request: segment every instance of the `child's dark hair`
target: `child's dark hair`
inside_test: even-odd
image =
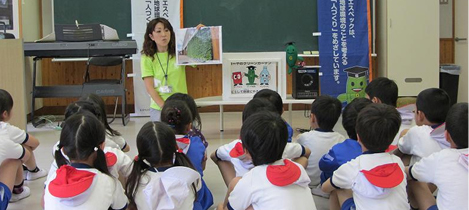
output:
[[[192,127],[195,128],[200,131],[202,128],[202,124],[200,116],[195,101],[190,95],[182,93],[174,93],[174,94],[167,98],[166,101],[166,102],[172,100],[180,100],[186,102],[186,104],[191,112],[193,119],[193,123]]]
[[[435,88],[430,88],[424,90],[418,94],[416,104],[416,109],[424,113],[427,120],[432,123],[436,123],[440,124],[445,122],[446,116],[450,107],[450,100],[449,96],[443,89]]]
[[[0,89],[0,121],[3,121],[3,114],[6,110],[7,114],[8,112],[9,114],[13,107],[13,100],[11,95],[6,90],[2,89]]]
[[[242,116],[242,120],[243,122],[250,116],[258,112],[263,111],[268,111],[276,113],[278,112],[271,102],[264,98],[253,98],[246,104],[243,110]]]
[[[273,106],[274,105],[275,106],[277,113],[281,115],[283,112],[283,101],[280,95],[275,91],[268,89],[262,89],[255,94],[253,98],[264,98],[271,102]]]
[[[76,101],[78,102],[74,102],[68,105],[65,111],[65,120],[69,118],[71,116],[77,113],[81,113],[85,111],[86,111],[94,115],[96,118],[101,119],[102,114],[100,110],[98,105],[96,103],[88,101]]]
[[[252,158],[252,161],[255,166],[265,164],[269,164],[281,159],[285,147],[287,143],[288,135],[287,126],[281,116],[276,113],[265,111],[261,111],[247,118],[243,123],[241,130],[240,137],[244,148],[248,151]]]
[[[365,93],[369,96],[370,100],[374,98],[375,97],[379,99],[382,103],[396,107],[398,96],[398,87],[396,83],[392,80],[389,79],[385,77],[379,77],[374,79],[369,83],[365,89]]]
[[[177,146],[174,133],[169,126],[161,122],[147,122],[139,131],[136,142],[137,144],[138,155],[133,162],[132,170],[127,180],[125,187],[127,196],[129,200],[129,209],[136,209],[135,196],[139,186],[142,175],[149,169],[152,167],[169,166],[183,166],[191,168],[195,170],[189,158],[183,153],[177,152]],[[195,186],[193,184],[194,193],[196,193]],[[151,166],[146,164],[145,162],[152,164]],[[174,159],[174,165],[173,162],[173,157]]]
[[[359,112],[356,125],[357,136],[358,135],[363,145],[371,152],[384,152],[389,146],[398,132],[400,127],[401,122],[401,118],[399,113],[395,107],[389,105],[383,104],[378,104],[374,103],[368,105]]]
[[[79,100],[89,101],[98,105],[101,115],[101,120],[105,127],[108,134],[112,136],[120,136],[121,134],[117,131],[111,128],[107,120],[107,116],[105,106],[104,100],[99,96],[95,94],[92,93],[86,96],[84,96]]]
[[[342,124],[348,135],[350,139],[357,140],[356,125],[357,118],[359,113],[363,108],[372,103],[373,102],[368,99],[364,98],[355,98],[354,100],[345,107],[342,113]]]
[[[71,116],[64,122],[60,137],[60,141],[58,145],[58,149],[55,153],[55,158],[57,165],[59,168],[63,165],[67,165],[71,163],[62,155],[61,149],[65,155],[67,155],[70,161],[75,160],[81,160],[79,161],[87,160],[95,151],[97,154],[95,161],[94,159],[93,167],[105,174],[110,175],[107,166],[104,151],[99,148],[105,142],[105,129],[102,123],[92,114],[88,112],[81,112]]]
[[[184,101],[178,100],[169,100],[171,101],[166,101],[162,109],[161,114],[161,121],[166,123],[172,128],[173,128],[176,134],[185,134],[189,131],[188,130],[187,124],[188,126],[193,120],[192,115],[188,107]]]
[[[317,120],[319,127],[324,130],[332,131],[339,118],[341,113],[342,105],[340,101],[336,98],[327,95],[323,95],[318,97],[317,97],[311,106],[311,113],[314,114]]]
[[[457,103],[452,106],[448,112],[446,119],[446,131],[450,134],[453,141],[459,149],[468,148],[468,103]]]

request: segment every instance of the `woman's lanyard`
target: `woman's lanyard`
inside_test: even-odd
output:
[[[167,61],[167,65],[166,72],[162,65],[158,55],[158,53],[156,53],[157,58],[161,68],[164,74],[165,82],[165,86],[169,85],[168,84],[168,72],[169,70],[168,71],[169,67],[169,54],[168,52]]]

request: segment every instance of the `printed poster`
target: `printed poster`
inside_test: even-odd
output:
[[[247,97],[251,98],[254,94],[263,89],[269,89],[277,91],[277,62],[265,61],[230,61],[231,86],[230,84],[231,97]]]
[[[199,29],[195,28],[190,28],[178,29],[175,31],[176,35],[176,59],[178,65],[219,64],[223,63],[222,62],[222,33],[221,35],[222,27],[220,26],[213,26],[209,27],[203,27]]]

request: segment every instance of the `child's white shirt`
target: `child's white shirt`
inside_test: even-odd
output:
[[[241,180],[237,184],[234,189],[230,194],[228,200],[230,206],[234,209],[245,209],[251,205],[252,205],[254,209],[264,209],[268,210],[272,209],[279,210],[288,210],[292,209],[299,210],[316,210],[316,206],[310,190],[308,186],[309,178],[302,166],[297,163],[290,161],[293,166],[299,168],[300,172],[299,177],[290,184],[285,186],[279,186],[272,184],[268,177],[268,169],[269,165],[256,166],[243,176]],[[284,165],[284,159],[275,162],[270,165]]]
[[[412,165],[416,162],[420,160],[421,158],[426,157],[445,148],[449,148],[449,143],[445,141],[444,132],[444,124],[434,130],[431,126],[424,125],[422,126],[415,126],[409,129],[409,130],[399,141],[398,146],[400,151],[405,154],[412,155],[410,165]]]
[[[297,141],[300,144],[307,147],[311,150],[311,154],[308,159],[308,165],[306,169],[307,173],[311,180],[310,186],[312,187],[320,184],[320,177],[321,171],[319,168],[319,161],[323,155],[327,154],[328,152],[335,144],[343,142],[346,138],[338,132],[325,132],[314,130],[307,132],[299,135]]]
[[[188,210],[193,209],[193,205],[195,198],[195,193],[192,184],[195,186],[197,191],[201,189],[201,178],[199,173],[192,169],[185,167],[172,167],[161,172],[146,171],[142,176],[134,198],[138,209],[141,210],[156,210],[179,209],[186,209]]]
[[[78,196],[71,198],[60,198],[52,195],[49,188],[50,184],[46,185],[44,198],[45,210],[64,210],[87,209],[108,210],[109,208],[116,209],[123,209],[127,204],[127,198],[124,193],[122,186],[119,181],[115,178],[102,173],[98,170],[94,168],[80,168],[80,170],[91,172],[96,174],[95,179],[89,189],[83,195],[83,197]],[[56,173],[53,173],[53,176],[48,177],[47,183],[49,183],[56,178]]]
[[[217,158],[223,161],[230,161],[233,165],[236,172],[236,177],[242,176],[254,167],[251,160],[230,157],[230,153],[235,147],[238,143],[242,144],[242,142],[239,138],[229,143],[221,146],[216,150],[216,154]],[[305,149],[304,147],[297,143],[287,143],[283,153],[282,158],[287,159],[294,159],[300,157],[304,155]]]
[[[416,105],[414,104],[409,104],[398,108],[396,108],[399,113],[401,117],[401,124],[399,130],[394,139],[391,145],[397,145],[399,141],[401,132],[412,127],[416,125],[415,122],[415,114],[414,112],[416,108]]]
[[[409,172],[412,178],[422,182],[433,183],[438,187],[437,202],[438,209],[468,209],[468,163],[467,161],[468,149],[453,149],[444,149],[420,160],[411,167],[410,167]]]
[[[12,141],[19,144],[23,144],[27,141],[29,137],[27,133],[23,130],[15,126],[10,124],[7,122],[0,121],[0,136],[3,136]]]
[[[388,153],[376,153],[374,154],[363,154],[339,167],[333,174],[330,180],[333,186],[343,189],[352,189],[354,202],[358,210],[369,210],[373,209],[386,210],[400,210],[409,209],[406,188],[407,183],[404,170],[404,165],[399,157]],[[366,170],[369,171],[375,167],[396,162],[398,164],[403,175],[402,182],[393,188],[380,188],[370,183],[363,174],[362,170]]]
[[[0,164],[6,159],[22,159],[25,154],[25,150],[23,146],[10,140],[6,137],[4,136],[0,136]]]
[[[127,144],[125,140],[122,136],[116,136],[118,135],[113,136],[106,133],[105,140],[105,144],[107,147],[111,147],[116,148],[122,150],[127,146]]]

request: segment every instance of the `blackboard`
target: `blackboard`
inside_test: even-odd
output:
[[[184,20],[184,27],[193,27],[200,23],[209,26],[222,26],[223,52],[251,52],[274,51],[284,51],[286,42],[295,42],[300,53],[306,50],[318,50],[318,44],[317,37],[313,37],[312,33],[317,31],[317,0],[296,0],[292,1],[286,0],[183,0]],[[54,18],[56,24],[74,24],[77,19],[81,24],[90,23],[98,23],[105,24],[117,30],[121,39],[127,39],[126,35],[131,32],[131,0],[55,0],[54,5]]]
[[[129,39],[126,34],[131,33],[131,0],[54,0],[54,20],[55,24],[75,24],[75,19],[81,24],[97,23],[106,25],[117,30],[120,39],[123,40]]]
[[[184,0],[184,27],[195,26],[200,23],[212,26],[222,25],[223,47],[223,52],[251,52],[274,51],[281,51],[285,50],[285,43],[294,41],[300,53],[306,50],[318,50],[318,44],[317,37],[313,37],[312,33],[317,31],[318,26],[317,21],[317,0]]]

